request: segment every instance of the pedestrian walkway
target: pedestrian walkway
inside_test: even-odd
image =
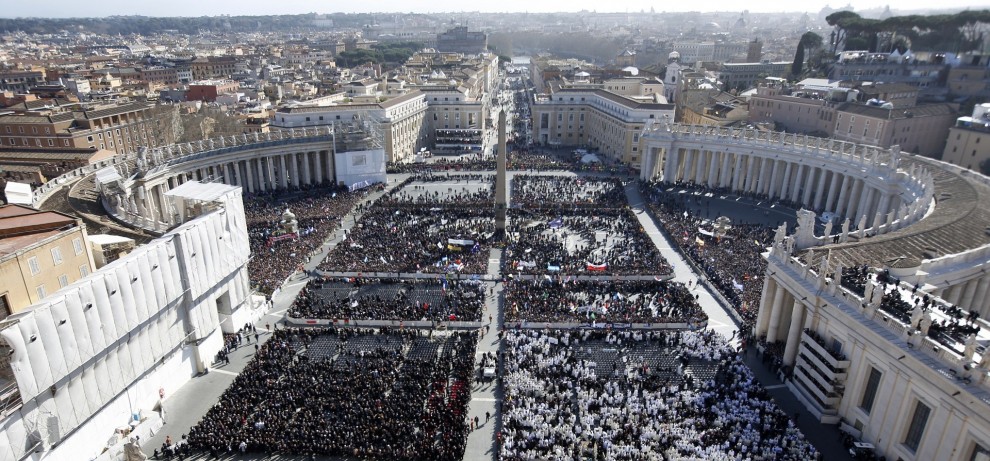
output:
[[[258,335],[258,342],[254,338],[254,334],[249,334],[250,342],[229,353],[230,363],[225,365],[211,367],[209,372],[193,378],[172,395],[167,395],[162,404],[165,411],[166,425],[148,441],[142,441],[143,451],[150,456],[156,448],[160,448],[168,434],[176,441],[193,427],[219,399],[223,392],[244,369],[254,356],[256,348],[254,344],[263,345],[271,336],[268,325],[277,328],[294,299],[310,279],[304,271],[291,275],[273,298],[272,306],[262,318],[255,323]],[[312,271],[342,239],[343,232],[338,231],[322,246],[321,251],[311,257],[303,266],[308,271]],[[406,179],[407,175],[395,175],[390,178],[385,190],[370,192],[357,203],[364,204],[373,202]],[[352,211],[342,219],[342,228],[352,229],[356,220]]]
[[[682,283],[691,287],[692,292],[696,294],[700,305],[709,318],[708,327],[723,335],[738,347],[738,333],[739,326],[726,307],[717,301],[715,297],[709,290],[707,284],[699,284],[699,275],[695,273],[689,264],[673,246],[645,211],[645,202],[640,192],[636,181],[630,181],[625,187],[627,199],[637,218],[647,234],[657,247],[663,256],[672,265],[674,272],[674,281]]]

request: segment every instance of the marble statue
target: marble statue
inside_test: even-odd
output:
[[[978,344],[976,339],[976,335],[971,334],[967,337],[963,354],[963,362],[968,363],[972,360],[977,348]]]
[[[922,335],[926,337],[928,336],[929,329],[932,323],[932,319],[930,313],[925,312],[919,323],[919,329]]]
[[[911,320],[911,326],[914,330],[914,328],[918,328],[920,320],[921,320],[924,314],[924,311],[920,304],[917,304],[912,311]]]

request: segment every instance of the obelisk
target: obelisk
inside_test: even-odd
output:
[[[495,199],[496,217],[496,233],[501,236],[503,235],[506,227],[506,212],[507,206],[506,183],[506,165],[507,161],[506,138],[506,115],[504,109],[499,112],[498,131],[498,141],[496,183]]]

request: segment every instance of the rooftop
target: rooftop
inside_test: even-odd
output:
[[[77,222],[75,218],[58,212],[50,211],[40,211],[21,205],[8,204],[0,207],[0,256],[6,256],[20,251],[61,232],[67,228],[75,226]]]
[[[909,169],[913,163],[928,170],[933,176],[936,205],[931,213],[917,223],[896,231],[854,242],[849,242],[824,246],[830,253],[831,260],[846,267],[865,265],[879,268],[888,267],[900,260],[908,258],[920,261],[964,252],[990,243],[990,236],[987,231],[990,227],[990,185],[973,179],[978,175],[962,169],[951,169],[944,163],[918,156],[904,156],[901,165],[901,169]]]

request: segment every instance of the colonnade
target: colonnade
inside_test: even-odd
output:
[[[163,228],[174,223],[175,211],[165,195],[168,191],[188,181],[215,181],[242,187],[246,193],[257,193],[303,186],[322,184],[326,181],[336,181],[333,152],[329,150],[307,150],[302,152],[274,153],[245,152],[237,157],[211,159],[211,163],[203,166],[191,165],[186,168],[179,167],[179,172],[165,177],[148,178],[137,188],[139,192],[128,197],[129,203],[121,204],[139,217],[154,217],[154,219],[142,219],[140,226],[150,228]]]
[[[754,331],[756,337],[766,336],[767,343],[771,344],[780,341],[784,341],[785,347],[782,360],[784,365],[792,366],[796,360],[803,330],[811,327],[811,319],[802,300],[797,299],[773,277],[766,277],[761,304]]]
[[[955,284],[947,288],[935,290],[932,294],[939,297],[950,304],[959,306],[965,309],[970,309],[979,313],[981,317],[985,318],[990,317],[990,312],[987,308],[990,303],[987,303],[986,298],[990,291],[990,275],[985,275],[981,272],[981,276],[975,277],[963,282]]]
[[[666,149],[654,147],[648,155],[655,158],[648,165],[654,168],[654,178],[669,183],[681,182],[730,190],[737,193],[763,195],[770,198],[794,202],[819,212],[829,212],[849,218],[852,223],[858,223],[865,218],[865,227],[875,227],[885,222],[884,216],[901,205],[900,198],[891,192],[882,178],[875,182],[859,168],[822,162],[812,157],[795,159],[785,158],[772,152],[736,152],[728,150],[677,148]]]

